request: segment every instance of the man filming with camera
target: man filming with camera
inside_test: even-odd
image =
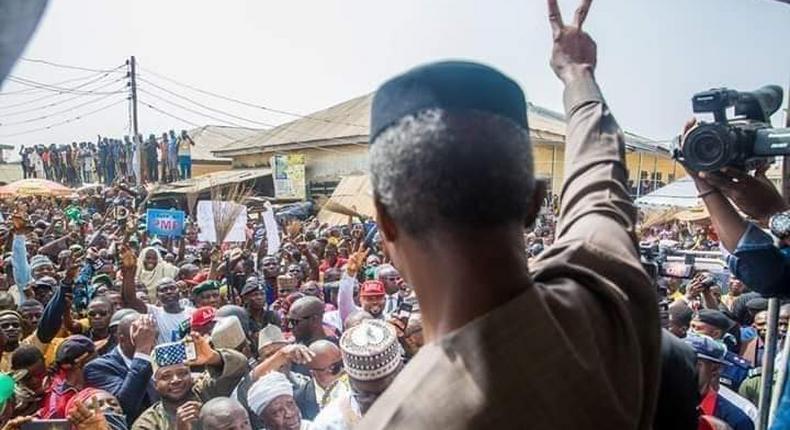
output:
[[[778,110],[782,100],[781,87],[769,86],[751,93],[740,93],[730,90],[714,90],[696,95],[693,100],[695,112],[713,112],[716,119],[715,123],[698,123],[694,120],[686,124],[682,138],[682,160],[707,208],[721,244],[730,254],[727,261],[731,273],[755,291],[767,296],[790,296],[790,207],[766,176],[771,156],[785,155],[790,139],[790,129],[774,129],[770,127],[770,115]],[[725,116],[724,109],[734,106],[739,119],[728,121]],[[779,240],[778,244],[760,227],[768,227],[773,235]],[[753,176],[747,172],[754,168]]]

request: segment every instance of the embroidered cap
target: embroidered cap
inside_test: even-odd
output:
[[[383,378],[397,371],[400,367],[402,360],[399,346],[394,328],[384,321],[376,320],[365,320],[361,323],[347,330],[341,338],[340,344],[344,366],[349,377],[361,381],[371,381]]]

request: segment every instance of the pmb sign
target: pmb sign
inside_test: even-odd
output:
[[[148,209],[146,213],[147,223],[147,231],[150,237],[154,235],[160,237],[181,237],[183,234],[185,219],[185,212],[180,210],[172,210]]]

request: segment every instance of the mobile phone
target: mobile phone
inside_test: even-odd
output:
[[[185,357],[184,361],[190,361],[196,359],[196,352],[195,345],[188,337],[187,339],[170,343],[161,344],[154,348],[154,356],[157,352],[162,351],[166,354],[178,357]]]
[[[35,420],[25,423],[21,426],[21,430],[70,430],[71,426],[70,422],[65,419],[50,419],[48,420]]]
[[[396,316],[396,318],[404,322],[404,323],[408,323],[411,314],[413,309],[413,304],[403,301],[399,306]]]

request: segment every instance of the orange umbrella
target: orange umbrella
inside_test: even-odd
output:
[[[59,183],[42,179],[22,179],[0,187],[0,197],[27,196],[66,196],[72,194],[73,190]]]

